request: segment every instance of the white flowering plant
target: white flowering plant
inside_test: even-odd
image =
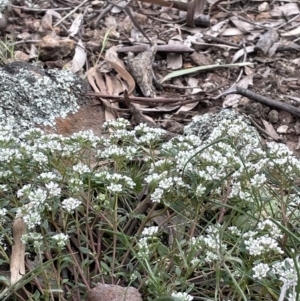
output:
[[[189,130],[186,134],[167,140],[164,131],[141,124],[133,129],[125,118],[104,123],[104,128],[109,134],[107,138],[97,137],[90,131],[76,133],[68,137],[44,133],[36,128],[16,135],[7,125],[0,128],[0,261],[2,270],[10,271],[12,246],[17,243],[12,229],[15,218],[21,218],[26,225],[21,239],[26,251],[26,272],[16,285],[11,286],[6,274],[0,272],[0,300],[75,300],[79,296],[84,299],[88,290],[98,282],[115,283],[125,286],[133,285],[139,289],[145,300],[151,301],[158,297],[180,300],[299,300],[299,246],[300,190],[296,184],[300,176],[300,162],[284,145],[270,142],[263,145],[259,136],[242,116],[231,119],[224,118],[204,139]]]

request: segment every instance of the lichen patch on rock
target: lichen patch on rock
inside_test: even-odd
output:
[[[37,125],[42,126],[55,126],[55,118],[60,117],[65,118],[68,113],[74,113],[78,111],[79,105],[85,102],[86,83],[77,76],[70,72],[65,70],[45,70],[34,65],[21,62],[13,62],[0,69],[0,126],[9,125],[16,131],[20,131],[31,128]]]

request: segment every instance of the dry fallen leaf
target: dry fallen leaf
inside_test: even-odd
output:
[[[128,87],[128,94],[130,95],[133,91],[135,88],[135,81],[128,71],[125,69],[124,64],[118,57],[116,50],[116,47],[111,47],[110,49],[106,51],[105,58],[105,59],[113,68],[124,80],[127,83]]]
[[[73,37],[77,34],[79,30],[83,20],[83,14],[78,14],[74,20],[69,30],[68,31],[70,36]]]
[[[91,67],[86,73],[88,81],[91,86],[95,92],[100,92],[100,91],[95,81],[95,74],[97,71],[96,72],[96,67]]]
[[[175,70],[181,68],[182,68],[183,61],[182,60],[182,54],[176,53],[168,53],[167,56],[167,68],[170,69]],[[170,45],[180,45],[183,43],[179,40],[175,37],[171,38],[168,43]]]
[[[72,65],[71,70],[74,74],[75,73],[81,70],[85,64],[86,62],[87,54],[85,50],[85,47],[81,40],[79,40],[75,49],[75,53],[73,58],[72,61]]]
[[[281,139],[281,138],[275,130],[272,124],[269,122],[261,118],[261,120],[265,128],[265,130],[270,136],[271,137],[276,141],[280,141]]]
[[[198,102],[189,103],[191,104],[186,104],[180,107],[179,110],[175,113],[178,114],[180,112],[185,112],[189,111],[193,109],[197,106],[199,102],[197,101]],[[191,77],[190,76],[187,80],[188,85],[191,87],[196,87],[198,84],[198,79]],[[191,94],[195,94],[201,91],[201,89],[199,88],[193,88]]]

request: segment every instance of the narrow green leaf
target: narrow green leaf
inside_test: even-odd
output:
[[[175,297],[168,296],[165,296],[161,297],[154,299],[154,301],[182,301],[182,299]]]
[[[79,247],[80,252],[84,254],[91,254],[91,251],[87,248],[83,247]]]
[[[177,70],[166,75],[161,81],[161,83],[170,79],[176,77],[184,75],[189,74],[200,71],[209,70],[211,70],[223,68],[227,68],[240,67],[252,65],[252,63],[248,62],[242,62],[244,63],[227,64],[221,65],[217,64],[213,65],[207,65],[196,67],[185,69]]]

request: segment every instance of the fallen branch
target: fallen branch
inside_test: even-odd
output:
[[[287,104],[262,96],[251,91],[247,89],[236,86],[235,90],[229,91],[225,93],[226,95],[231,94],[238,94],[244,96],[268,106],[279,109],[284,110],[296,116],[300,117],[300,109],[294,106]]]
[[[158,45],[157,48],[157,52],[177,53],[193,53],[195,50],[187,46],[183,45]],[[147,50],[149,46],[148,44],[141,44],[137,45],[124,47],[117,49],[117,53],[130,52],[136,53],[143,52]]]

